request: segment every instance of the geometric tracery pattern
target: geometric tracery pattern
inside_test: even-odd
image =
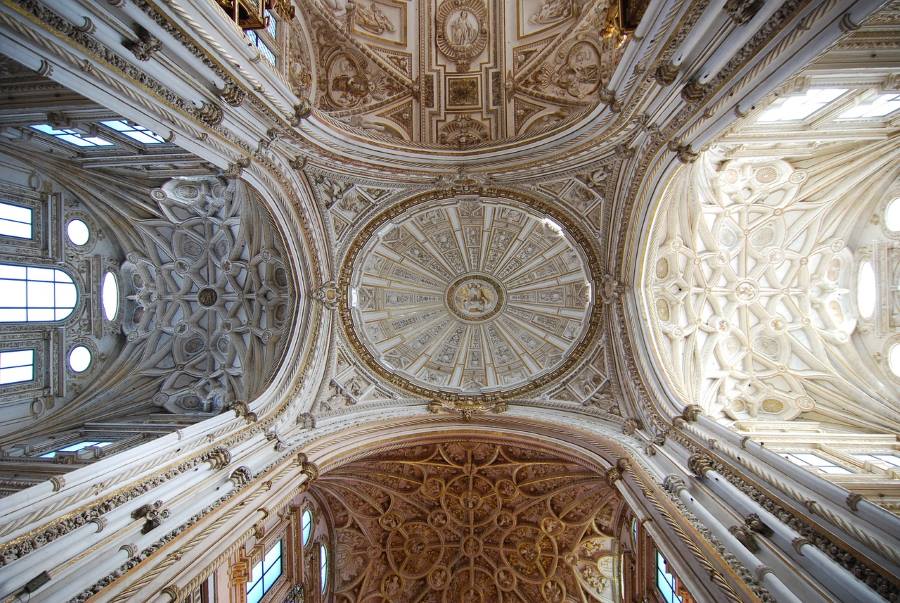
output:
[[[858,320],[851,290],[856,262],[845,236],[859,217],[863,203],[849,201],[833,183],[838,179],[837,167],[828,163],[828,182],[808,182],[809,172],[777,158],[738,159],[718,165],[715,152],[708,152],[673,180],[661,206],[650,246],[644,288],[655,342],[663,370],[676,394],[687,404],[700,404],[709,415],[735,420],[753,418],[789,420],[808,410],[839,418],[850,406],[863,407],[895,422],[898,414],[871,375],[864,372],[862,360],[851,341]],[[863,175],[851,173],[855,166],[846,166],[846,184]]]
[[[499,391],[524,384],[560,366],[585,333],[591,308],[591,278],[578,248],[556,223],[532,210],[491,199],[445,201],[420,207],[377,232],[361,252],[351,278],[351,303],[354,328],[365,346],[380,365],[426,388],[463,393]]]
[[[341,603],[456,603],[463,600],[481,603],[618,601],[619,570],[616,534],[623,504],[617,494],[595,471],[535,449],[471,441],[413,446],[352,463],[326,473],[316,481],[311,491],[322,495],[334,519],[336,550],[334,585],[335,600]]]
[[[126,318],[124,326],[128,339],[140,352],[139,361],[128,381],[128,395],[148,399],[172,412],[217,413],[235,401],[252,399],[262,391],[276,366],[286,342],[284,333],[291,320],[293,295],[282,244],[273,224],[242,182],[209,177],[171,180],[152,192],[163,218],[137,221],[136,227],[144,242],[145,253],[130,253],[121,271],[126,275]]]

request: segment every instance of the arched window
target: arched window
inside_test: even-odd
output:
[[[6,264],[0,264],[0,290],[4,291],[0,299],[0,322],[46,322],[63,320],[71,314],[77,303],[78,296],[76,288],[70,276],[60,269]]]
[[[321,591],[324,593],[327,587],[328,571],[327,572],[328,560],[328,553],[326,544],[320,544],[320,579]]]
[[[301,537],[303,546],[307,545],[312,534],[313,524],[313,517],[310,508],[303,511],[301,518]]]

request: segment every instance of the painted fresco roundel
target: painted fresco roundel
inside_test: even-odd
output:
[[[395,384],[424,396],[437,394],[463,399],[520,395],[561,374],[577,356],[591,326],[593,278],[585,252],[558,217],[551,216],[540,207],[511,198],[469,197],[462,199],[428,199],[386,212],[366,228],[352,247],[341,278],[346,294],[342,315],[348,338],[374,370]]]

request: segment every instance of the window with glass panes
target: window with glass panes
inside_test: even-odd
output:
[[[32,381],[34,378],[34,350],[29,349],[27,350],[9,350],[0,352],[0,385]]]
[[[809,469],[815,469],[827,474],[851,474],[852,472],[828,459],[813,453],[782,453],[782,456],[796,465]]]
[[[134,123],[121,119],[119,120],[113,120],[101,121],[100,123],[125,136],[143,144],[158,144],[166,142],[161,136],[148,129]]]
[[[900,456],[894,453],[880,452],[872,452],[870,453],[853,453],[852,456],[857,459],[864,462],[868,462],[877,467],[884,469],[895,469],[900,470]]]
[[[63,320],[69,316],[77,303],[77,290],[71,278],[64,272],[59,269],[7,264],[0,264],[0,290],[3,294],[0,298],[0,322],[35,322]]]
[[[308,544],[312,533],[313,525],[313,517],[310,508],[303,511],[301,518],[301,541],[304,546]]]
[[[57,452],[76,452],[92,446],[103,447],[110,445],[113,442],[105,441],[81,441],[40,455],[40,458],[54,458]]]
[[[282,574],[282,542],[280,539],[266,552],[262,560],[252,567],[250,580],[247,584],[247,603],[256,603],[260,601],[276,582]]]
[[[677,578],[669,570],[667,561],[658,550],[656,554],[657,559],[656,568],[656,582],[657,588],[663,600],[667,603],[684,603],[684,599],[677,594]]]
[[[51,136],[69,144],[80,147],[89,147],[114,146],[114,143],[99,136],[89,136],[78,130],[73,128],[56,128],[48,124],[37,124],[29,126],[35,130]]]
[[[6,202],[0,202],[0,235],[18,238],[29,239],[33,238],[32,223],[33,210],[30,208]]]

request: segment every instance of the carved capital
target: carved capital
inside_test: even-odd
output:
[[[685,421],[690,422],[696,422],[702,414],[702,407],[695,404],[691,404],[684,407],[682,411],[681,416]]]
[[[699,152],[693,150],[690,144],[684,144],[677,141],[670,141],[668,146],[669,150],[675,152],[678,158],[681,162],[686,164],[694,162],[699,156]]]
[[[213,470],[220,470],[224,468],[229,464],[230,464],[232,459],[230,451],[226,447],[219,446],[208,453],[207,460],[210,464]]]
[[[231,473],[229,479],[235,486],[235,488],[239,488],[249,483],[252,479],[252,473],[248,467],[244,466],[240,466]]]
[[[130,50],[139,61],[148,61],[152,55],[161,49],[162,45],[161,41],[153,36],[148,30],[138,25],[135,30],[135,34],[138,40],[125,40],[121,43],[126,49]]]
[[[762,521],[758,514],[754,513],[750,513],[744,517],[745,525],[754,532],[766,537],[771,537],[774,532],[769,526]]]
[[[310,101],[304,98],[298,104],[294,105],[294,110],[292,122],[292,126],[299,126],[302,120],[307,118],[311,115],[313,107]]]
[[[246,91],[242,89],[239,85],[232,81],[225,82],[224,88],[219,92],[219,96],[229,105],[237,107],[241,105],[246,97]]]
[[[627,418],[623,423],[622,432],[626,435],[633,435],[638,430],[643,428],[643,424],[639,419],[633,418]]]
[[[212,127],[219,125],[224,120],[224,114],[221,108],[217,105],[203,100],[200,107],[195,107],[192,112],[195,117],[205,124]]]
[[[252,423],[257,421],[257,415],[249,410],[248,404],[244,401],[235,401],[231,406],[231,410],[234,410],[236,418],[244,417],[248,422]]]
[[[670,62],[666,62],[658,67],[654,75],[656,82],[662,86],[667,86],[673,83],[679,72],[679,67],[674,65]]]
[[[752,531],[745,526],[729,526],[729,532],[748,550],[752,552],[759,552],[759,546]]]
[[[791,542],[792,546],[798,554],[802,555],[802,547],[806,545],[810,545],[812,544],[810,540],[804,537],[796,537]]]
[[[683,99],[689,102],[695,102],[700,100],[707,94],[708,88],[707,86],[699,84],[696,80],[691,80],[682,88],[681,95]]]
[[[742,25],[750,21],[764,4],[764,0],[727,0],[723,8],[735,24]]]
[[[304,462],[301,473],[307,476],[308,482],[312,482],[316,480],[320,474],[317,465],[313,463],[309,462]]]
[[[299,155],[289,160],[289,164],[291,168],[298,171],[302,171],[306,167],[307,163],[307,157]]]
[[[666,490],[676,495],[687,488],[685,481],[680,476],[674,475],[670,475],[666,477],[663,485]]]
[[[342,296],[334,281],[329,281],[313,291],[313,299],[322,304],[327,308],[332,310],[337,308],[342,299]]]
[[[316,425],[316,421],[314,416],[310,413],[301,413],[297,416],[296,423],[301,426],[305,429],[314,429]]]
[[[708,456],[701,454],[692,454],[688,460],[688,466],[690,470],[697,478],[702,479],[704,478],[707,472],[713,470],[713,461]]]

